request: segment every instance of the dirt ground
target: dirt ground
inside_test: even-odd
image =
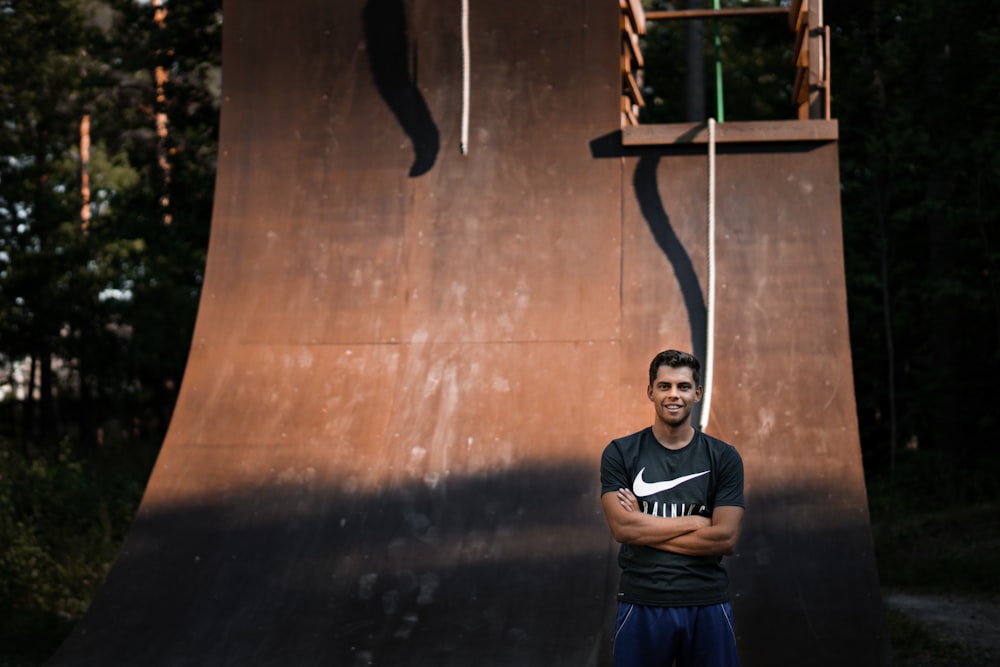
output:
[[[903,593],[890,593],[885,596],[885,602],[888,607],[918,622],[938,639],[960,647],[965,659],[958,661],[941,657],[914,655],[896,658],[896,667],[950,667],[958,664],[981,667],[1000,666],[1000,597],[989,600],[973,599],[950,595],[919,595]]]

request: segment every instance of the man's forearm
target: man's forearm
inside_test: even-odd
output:
[[[690,533],[700,528],[706,527],[709,522],[708,518],[697,516],[686,516],[669,518],[647,515],[624,507],[620,499],[613,493],[607,493],[602,498],[604,511],[615,540],[621,543],[652,546]]]
[[[655,547],[669,552],[693,556],[715,556],[734,554],[739,539],[744,511],[743,507],[733,506],[721,506],[714,509],[712,516],[711,525],[684,535],[658,543]]]
[[[704,525],[705,518],[694,516],[672,517],[657,517],[640,513],[634,513],[631,517],[620,524],[620,542],[637,545],[654,546],[663,543],[668,543],[692,534]]]
[[[727,555],[734,552],[739,538],[744,510],[740,507],[719,507],[714,510],[711,520],[698,516],[667,518],[648,515],[637,511],[637,499],[628,489],[620,489],[616,495],[609,493],[601,498],[616,538],[619,542],[647,546],[674,553],[693,556],[716,555]],[[615,532],[615,523],[622,527],[620,532]],[[693,529],[687,530],[693,524]]]
[[[734,552],[735,546],[735,541],[728,530],[715,526],[710,526],[676,536],[676,537],[647,545],[661,550],[684,555],[695,556],[728,555]]]

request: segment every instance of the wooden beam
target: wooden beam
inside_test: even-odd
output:
[[[620,0],[620,5],[623,11],[632,21],[638,34],[645,34],[646,30],[646,14],[644,11],[640,0]]]
[[[639,120],[634,107],[633,101],[626,95],[622,95],[621,100],[621,107],[623,126],[635,126],[639,125]]]
[[[793,87],[792,100],[797,105],[802,105],[808,101],[809,83],[808,69],[807,68],[808,62],[805,67],[797,67]]]
[[[796,31],[799,20],[801,7],[804,3],[808,8],[808,0],[793,0],[789,9],[789,26],[792,31]]]
[[[807,51],[808,45],[808,29],[807,25],[796,30],[795,39],[795,44],[793,54],[793,64],[801,67],[803,58],[801,54],[804,50]],[[808,11],[802,16],[808,21]]]
[[[634,32],[629,20],[624,16],[622,16],[622,40],[628,44],[628,48],[632,51],[634,57],[637,63],[640,68],[644,66],[644,60],[639,43],[639,36]]]
[[[726,122],[716,124],[716,142],[721,143],[816,141],[836,141],[839,135],[838,120],[790,120],[779,121]],[[703,144],[708,142],[708,131],[706,123],[683,123],[675,124],[641,125],[622,128],[622,142],[624,146]]]
[[[626,90],[623,91],[631,97],[640,107],[645,106],[642,93],[632,72],[625,72],[625,86]]]
[[[829,26],[824,26],[825,52],[824,65],[824,77],[823,81],[824,93],[824,119],[831,119],[832,93],[830,87],[830,80],[831,54],[830,39],[831,35]]]

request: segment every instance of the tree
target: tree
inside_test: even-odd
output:
[[[189,346],[204,265],[213,191],[218,120],[221,20],[219,0],[172,3],[166,13],[132,0],[0,0],[0,278],[0,369],[0,407],[7,418],[0,422],[0,618],[0,664],[33,664],[47,657],[87,606],[107,570],[135,510],[172,409]],[[24,385],[10,375],[26,366],[32,369]]]
[[[158,444],[170,413],[189,344],[204,263],[213,187],[218,116],[221,15],[218,1],[178,3],[154,22],[153,8],[128,0],[29,0],[2,4],[0,97],[8,120],[0,130],[0,275],[0,354],[8,364],[26,359],[40,370],[39,410],[34,409],[30,381],[24,406],[22,435],[31,439],[43,428],[50,443],[63,431],[93,444],[108,434],[102,422],[145,425],[148,439]],[[89,118],[90,221],[81,225],[80,125],[83,118]],[[54,359],[61,365],[62,375],[52,373]]]
[[[891,461],[900,445],[929,446],[949,451],[958,459],[973,460],[998,435],[997,396],[991,385],[1000,361],[1000,302],[997,279],[998,212],[988,196],[1000,186],[997,164],[997,97],[1000,92],[1000,25],[991,3],[978,0],[958,4],[937,0],[874,0],[831,9],[837,26],[833,60],[841,76],[834,81],[834,109],[841,122],[844,219],[852,335],[863,442],[874,459]]]
[[[81,4],[39,0],[6,4],[3,8],[0,98],[5,118],[0,135],[0,222],[2,232],[0,310],[4,315],[4,352],[10,357],[26,356],[40,368],[40,422],[47,431],[42,435],[51,441],[54,422],[52,359],[61,346],[62,316],[70,301],[66,287],[69,280],[63,261],[75,251],[72,235],[66,235],[77,209],[72,199],[77,171],[67,170],[65,157],[74,149],[80,115],[79,97],[73,93],[81,89],[80,54],[86,39]],[[26,412],[28,428],[34,428],[31,391]]]

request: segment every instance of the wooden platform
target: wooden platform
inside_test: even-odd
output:
[[[838,139],[839,128],[837,120],[789,120],[785,121],[768,121],[746,122],[733,121],[716,124],[716,143],[775,142],[824,141],[834,141]],[[628,126],[622,127],[622,142],[624,146],[648,146],[708,143],[708,129],[706,123],[682,123],[678,124],[657,124]]]

